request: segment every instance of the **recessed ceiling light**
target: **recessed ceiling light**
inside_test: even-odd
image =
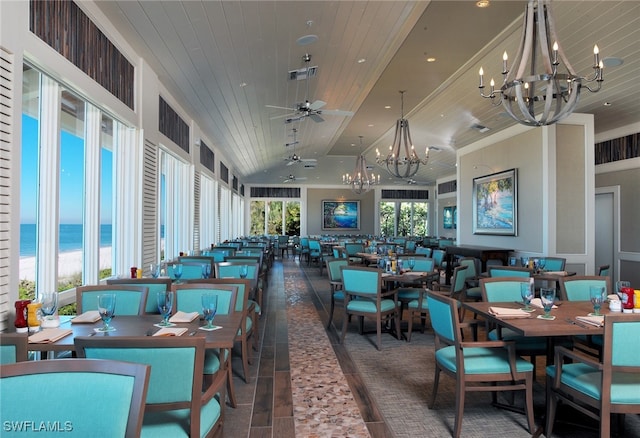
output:
[[[604,106],[608,107],[612,105],[612,103],[610,102],[604,102]]]
[[[365,63],[366,61],[366,59],[365,58],[361,58],[356,61],[360,64]]]
[[[387,105],[383,108],[388,109],[392,108],[391,107],[390,105]]]
[[[368,127],[373,127],[374,125],[373,124],[369,124]]]
[[[247,85],[247,83],[246,82],[242,82],[241,84],[240,82],[240,87],[246,87]]]
[[[485,8],[489,6],[490,5],[490,1],[488,0],[480,0],[476,2],[476,6],[479,8]]]
[[[602,59],[603,65],[605,67],[614,67],[622,65],[624,61],[620,58],[614,57],[607,57]]]
[[[436,60],[436,58],[434,57],[429,57],[425,59],[427,60],[426,61],[430,63],[433,62],[437,61]]]

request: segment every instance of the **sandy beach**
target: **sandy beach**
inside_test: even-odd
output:
[[[59,254],[58,270],[60,278],[68,277],[73,275],[82,271],[82,251],[76,251],[64,252]],[[21,280],[35,281],[35,257],[20,257],[19,274]],[[111,258],[112,247],[102,247],[100,250],[100,270],[110,268],[112,263]]]

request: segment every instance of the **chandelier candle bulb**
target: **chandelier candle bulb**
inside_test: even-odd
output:
[[[553,65],[559,65],[558,58],[558,44],[556,40],[553,45]]]
[[[594,52],[594,67],[597,68],[600,66],[599,53],[599,49],[597,45],[598,44],[594,45],[593,54]]]
[[[503,69],[502,73],[503,75],[508,73],[508,63],[507,65],[508,57],[506,50],[503,54]]]

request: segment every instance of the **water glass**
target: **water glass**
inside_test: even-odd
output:
[[[183,269],[183,265],[180,263],[174,263],[173,266],[173,272],[176,282],[180,282],[179,281],[182,275]]]
[[[544,315],[543,318],[552,319],[550,312],[554,304],[556,292],[555,288],[540,288],[540,296],[544,311]]]
[[[529,264],[529,257],[521,257],[521,266],[523,267],[527,267]]]
[[[98,311],[103,322],[103,327],[96,330],[102,332],[108,332],[116,329],[109,325],[115,313],[116,297],[116,293],[105,293],[97,296],[98,307]]]
[[[544,271],[546,264],[546,260],[545,258],[541,258],[538,263],[539,269],[540,271]]]
[[[531,308],[530,303],[534,296],[534,285],[532,281],[525,283],[520,283],[521,296],[523,300],[524,306],[524,310],[528,311],[532,309]]]
[[[239,269],[239,274],[241,279],[245,279],[247,277],[248,273],[248,265],[241,265]]]
[[[151,263],[150,266],[150,273],[153,278],[158,278],[160,274],[160,264],[158,263]]]
[[[45,319],[50,319],[55,312],[57,308],[58,302],[58,292],[49,292],[43,294],[41,300],[42,305],[41,307],[41,311]]]
[[[408,266],[410,271],[412,271],[414,269],[415,265],[415,258],[413,257],[409,257],[408,262]]]
[[[218,295],[211,293],[206,293],[208,294],[203,294],[201,300],[202,300],[203,314],[204,318],[207,323],[206,328],[210,329],[214,327],[212,323],[217,310],[217,303]]]
[[[206,264],[202,264],[202,278],[205,279],[209,279],[211,274],[211,264],[207,263]]]
[[[168,320],[171,314],[173,306],[174,298],[174,291],[158,291],[157,294],[157,303],[159,312],[163,319],[159,325],[167,327],[172,325]]]
[[[602,315],[600,311],[603,302],[605,289],[603,286],[590,286],[589,290],[590,294],[590,299],[592,303],[594,309],[593,316],[600,316]]]

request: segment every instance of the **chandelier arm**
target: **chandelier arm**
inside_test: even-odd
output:
[[[547,3],[547,13],[548,31],[550,36],[554,38],[555,42],[559,41],[558,40],[556,30],[555,22],[553,18],[551,3]],[[558,54],[559,58],[569,74],[574,77],[578,76],[575,71],[571,65],[563,50],[562,46],[558,45]]]
[[[527,6],[525,16],[525,20],[521,44],[514,61],[514,69],[511,70],[512,74],[506,76],[512,80],[524,76],[527,65],[527,61],[530,56],[532,48],[535,43],[535,22],[533,0],[530,0]]]
[[[538,26],[538,30],[544,30],[537,33],[539,37],[538,43],[540,47],[540,52],[542,56],[542,61],[545,71],[550,74],[553,74],[553,66],[550,58],[551,46],[549,40],[549,22],[550,20],[547,13],[548,4],[545,4],[544,0],[538,0],[537,14],[538,18],[537,24]],[[532,74],[535,67],[532,62]],[[555,34],[552,35],[555,39]]]

